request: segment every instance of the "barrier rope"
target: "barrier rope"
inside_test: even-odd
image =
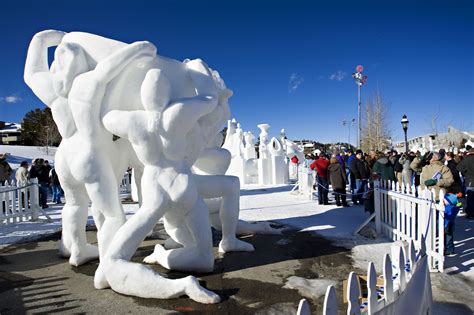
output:
[[[4,188],[0,187],[0,193],[7,192],[15,191],[29,187],[34,186],[40,186],[36,183],[31,183],[29,184],[24,186],[12,188],[13,189],[2,189]],[[7,186],[2,186],[5,187]],[[9,187],[11,187],[10,185]]]
[[[374,188],[361,193],[355,193],[351,194],[343,193],[339,193],[333,190],[331,193],[333,194],[349,196],[362,195],[366,194],[375,190]],[[316,182],[317,185],[326,190],[329,192],[329,189],[321,185],[320,183]]]

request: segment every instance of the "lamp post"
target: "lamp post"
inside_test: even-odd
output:
[[[361,88],[366,82],[368,78],[368,76],[366,75],[362,75],[363,67],[362,65],[358,65],[356,68],[356,72],[352,74],[352,76],[355,80],[356,83],[358,87],[358,137],[357,144],[360,149],[361,146]]]
[[[402,119],[401,120],[402,127],[404,131],[405,139],[405,152],[408,153],[409,149],[408,149],[407,132],[409,122],[406,115],[403,115]]]

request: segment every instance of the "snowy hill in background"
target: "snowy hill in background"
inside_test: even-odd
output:
[[[0,153],[9,153],[9,156],[7,157],[7,161],[13,169],[18,168],[21,162],[25,160],[31,165],[32,160],[36,158],[42,158],[49,161],[51,165],[54,164],[54,158],[57,148],[55,147],[49,147],[48,151],[49,154],[46,153],[46,148],[37,146],[28,146],[6,145],[0,145]]]

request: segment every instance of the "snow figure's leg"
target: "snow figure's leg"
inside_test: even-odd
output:
[[[236,233],[237,235],[260,234],[268,234],[281,235],[282,231],[278,229],[271,227],[270,223],[266,222],[260,222],[250,223],[239,219],[237,224]],[[219,215],[219,211],[221,207],[222,199],[220,198],[213,198],[211,199],[205,199],[205,202],[210,210],[209,214],[211,223],[212,226],[218,230],[222,230],[221,221]]]
[[[205,272],[213,271],[214,259],[212,251],[212,235],[209,222],[208,210],[201,198],[198,198],[195,207],[183,217],[172,212],[166,214],[166,219],[170,225],[176,228],[173,236],[183,247],[181,248],[166,250],[160,245],[156,245],[154,253],[145,258],[143,262],[150,263],[157,263],[168,269],[173,270]]]
[[[97,247],[87,243],[85,228],[87,222],[89,199],[83,186],[79,185],[75,186],[70,186],[63,183],[63,189],[65,193],[66,203],[62,211],[62,223],[63,227],[62,234],[62,238],[59,244],[60,253],[64,256],[69,258],[69,262],[71,265],[78,266],[88,261],[98,258],[99,255]]]
[[[94,152],[95,157],[93,158],[94,165],[90,167],[96,172],[94,175],[95,182],[87,183],[86,188],[89,196],[95,209],[103,215],[103,223],[97,234],[99,246],[99,250],[101,261],[104,256],[117,230],[122,226],[125,221],[125,216],[119,198],[118,187],[114,173],[108,161],[99,152]],[[104,288],[108,286],[105,279],[100,263],[94,279],[95,288]]]
[[[237,239],[236,236],[236,230],[240,207],[239,203],[240,193],[240,183],[238,178],[234,176],[216,175],[194,175],[198,188],[199,194],[205,198],[211,198],[222,197],[221,209],[220,209],[219,213],[222,229],[222,239],[219,245],[219,252],[240,251],[253,251],[254,247],[250,244]]]
[[[163,278],[149,267],[129,261],[144,238],[166,211],[169,207],[169,200],[160,190],[156,190],[157,184],[152,181],[146,181],[144,188],[144,194],[146,197],[140,210],[125,223],[117,232],[103,260],[105,275],[113,290],[123,294],[132,295],[147,298],[157,298],[164,299],[173,298],[185,294],[195,301],[203,303],[216,303],[220,301],[219,296],[211,292],[200,286],[197,280],[193,277],[187,277],[183,279],[172,280]]]

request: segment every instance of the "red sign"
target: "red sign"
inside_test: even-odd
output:
[[[363,67],[362,65],[358,65],[356,68],[356,72],[361,73],[362,73],[364,68]]]

